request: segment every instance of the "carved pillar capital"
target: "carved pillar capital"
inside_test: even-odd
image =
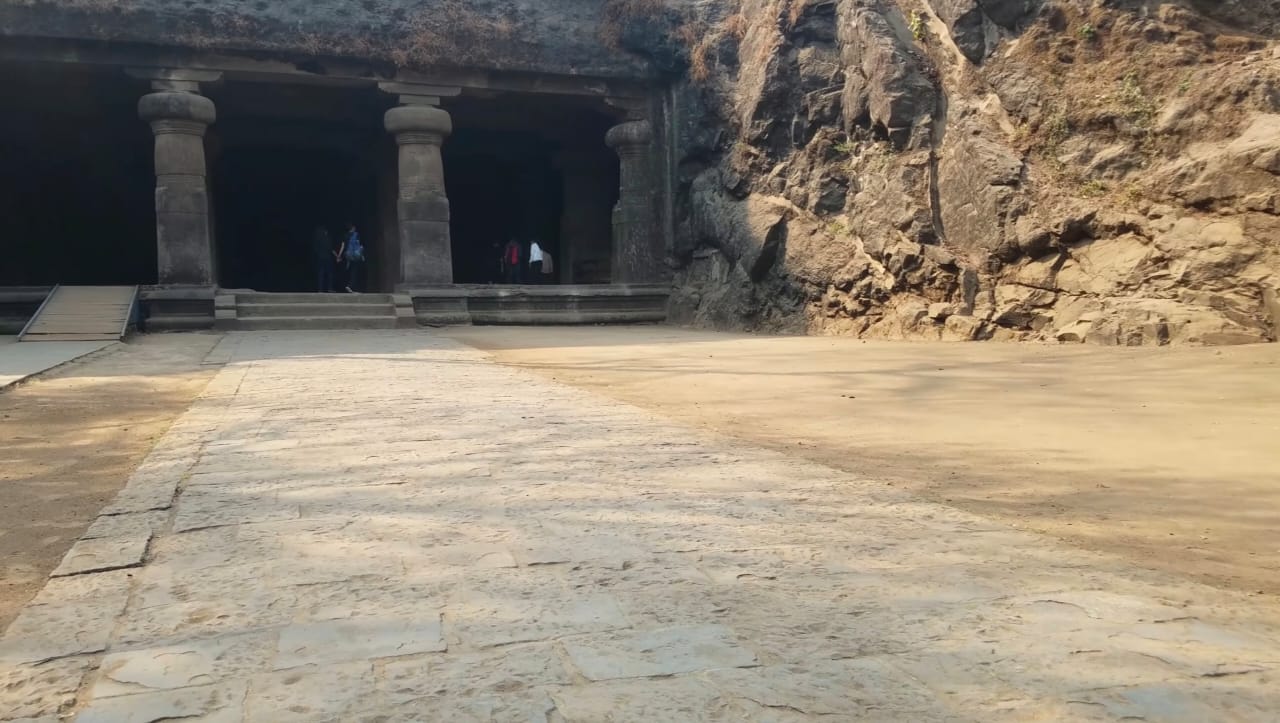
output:
[[[652,128],[648,120],[633,120],[615,126],[608,131],[605,138],[606,144],[621,156],[626,155],[631,156],[646,152],[653,138]]]
[[[388,132],[396,136],[401,144],[424,143],[440,145],[445,137],[452,133],[452,119],[448,112],[440,108],[427,105],[405,105],[393,108],[387,111],[384,117],[384,126]]]
[[[209,98],[193,93],[169,91],[160,91],[143,96],[138,103],[138,116],[152,124],[154,128],[161,126],[165,132],[183,132],[202,135],[207,127],[215,122],[217,117],[215,104]]]

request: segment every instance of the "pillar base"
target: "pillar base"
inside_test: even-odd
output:
[[[143,288],[140,293],[145,330],[149,332],[194,331],[212,329],[215,323],[215,304],[216,288],[211,285],[162,285]]]

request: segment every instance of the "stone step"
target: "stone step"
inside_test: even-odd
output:
[[[356,303],[239,303],[235,306],[238,318],[269,317],[370,317],[383,315],[394,318],[395,314],[395,305],[388,302],[378,301],[362,302]]]
[[[393,300],[392,295],[388,294],[309,293],[234,293],[238,305],[243,304],[334,304],[369,303],[392,304]]]
[[[397,319],[393,316],[284,316],[268,317],[260,316],[232,320],[227,324],[228,328],[247,331],[274,330],[346,330],[369,329],[397,329]]]

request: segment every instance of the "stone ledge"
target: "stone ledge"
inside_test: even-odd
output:
[[[418,323],[432,326],[468,324],[497,325],[558,325],[626,323],[654,323],[666,321],[670,287],[660,284],[648,285],[487,286],[461,285],[406,289],[402,293],[411,296]]]
[[[140,294],[145,321],[145,330],[149,332],[192,331],[212,328],[216,318],[215,307],[216,288],[212,286],[153,286],[143,287]]]

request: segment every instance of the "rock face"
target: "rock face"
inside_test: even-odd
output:
[[[1034,339],[1119,345],[1224,344],[1275,340],[1280,287],[1280,44],[1275,41],[1280,9],[1245,3],[1096,3],[1079,0],[742,0],[735,14],[709,4],[672,2],[687,23],[701,23],[701,39],[690,51],[691,77],[677,83],[677,235],[672,319],[692,325],[901,338]]]
[[[168,0],[0,0],[0,36],[129,42],[210,50],[268,51],[313,62],[316,57],[340,58],[395,67],[449,67],[632,78],[648,77],[651,63],[610,41],[610,26],[618,20],[609,13],[619,0],[558,0],[554,4],[532,0],[313,0],[197,0],[179,3]]]

